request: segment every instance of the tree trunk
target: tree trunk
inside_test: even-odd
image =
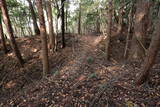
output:
[[[61,27],[62,33],[62,46],[60,47],[65,48],[65,17],[64,8],[64,4],[65,0],[61,0],[61,7],[62,5],[61,12],[62,12],[61,17],[62,23]]]
[[[118,20],[118,27],[117,34],[121,34],[123,30],[123,9],[120,9]]]
[[[40,33],[39,26],[38,28],[36,15],[31,1],[32,0],[27,0],[29,5],[30,10],[33,22],[34,30],[36,35],[39,35]]]
[[[128,58],[128,54],[130,45],[130,42],[132,34],[133,18],[133,6],[134,8],[133,4],[132,6],[129,13],[128,20],[128,25],[129,23],[128,28],[128,33],[126,39],[126,43],[124,53],[124,58],[127,59]]]
[[[55,38],[55,45],[54,50],[57,51],[58,43],[58,39],[57,41],[58,37],[57,39],[58,35],[58,21],[59,17],[57,16],[56,25],[56,29],[55,33],[56,31]]]
[[[132,39],[131,48],[130,52],[129,59],[143,59],[145,55],[145,39],[147,35],[147,29],[148,29],[146,25],[148,22],[147,18],[149,15],[151,5],[149,1],[143,0],[139,0],[137,3],[137,7],[135,20],[134,31],[135,29],[134,34],[134,35]]]
[[[20,30],[21,28],[21,35],[22,33],[21,37],[24,37],[25,35],[24,28],[21,26]]]
[[[13,31],[10,20],[8,13],[6,2],[5,0],[0,0],[0,4],[2,12],[4,22],[6,26],[8,34],[9,34],[11,43],[11,46],[15,54],[15,55],[17,58],[20,64],[23,65],[24,63],[23,59],[22,58],[21,54],[16,43],[16,41],[13,34]]]
[[[39,20],[40,26],[40,30],[42,45],[42,51],[41,56],[42,54],[41,58],[42,56],[43,70],[43,76],[45,76],[49,71],[49,67],[48,52],[47,41],[47,37],[45,23],[43,12],[42,4],[42,0],[36,0],[36,5],[37,5]]]
[[[106,50],[105,48],[106,52],[106,59],[109,60],[110,48],[110,40],[111,36],[112,22],[112,0],[110,0],[109,3],[109,9],[108,16],[109,14],[108,19],[108,26],[107,33],[106,46]]]
[[[18,22],[16,17],[14,18],[13,19],[14,23],[12,24],[13,28],[14,35],[15,34],[17,34],[13,36],[17,37],[15,36],[20,35],[20,31],[18,26],[17,28],[18,24],[17,22]]]
[[[136,83],[137,85],[141,85],[142,84],[148,79],[149,75],[150,72],[149,72],[154,63],[155,60],[159,50],[160,44],[160,10],[159,13],[159,17],[156,29],[155,34],[152,38],[152,39],[148,52],[143,65],[141,69],[141,74]]]
[[[99,11],[97,9],[97,14],[96,27],[96,32],[99,33],[100,33],[100,18]]]
[[[124,7],[123,7],[125,4],[125,0],[120,0],[120,8],[118,18],[118,27],[117,34],[122,34],[124,27],[124,23],[123,19],[124,13]]]
[[[4,35],[2,24],[2,19],[1,21],[2,16],[0,14],[0,36],[2,41],[4,53],[6,54],[7,52],[7,48]]]
[[[66,25],[65,24],[66,27],[66,33],[68,30],[68,8],[66,8],[66,21],[65,19]]]
[[[81,34],[81,3],[79,3],[79,11],[78,24],[78,34]]]
[[[29,35],[32,36],[32,29],[30,27],[30,17],[28,20],[28,23],[27,23]]]
[[[53,29],[53,25],[52,12],[51,4],[51,0],[48,0],[47,3],[47,10],[48,12],[47,11],[48,15],[49,31],[49,46],[52,51],[53,52],[54,52],[55,38],[54,32]]]

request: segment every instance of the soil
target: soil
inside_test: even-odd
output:
[[[125,44],[125,40],[119,39],[119,37],[113,37],[111,43],[111,48],[110,61],[105,61],[105,39],[103,36],[85,35],[67,34],[66,37],[67,47],[63,49],[57,48],[59,49],[56,53],[49,52],[50,68],[50,73],[46,77],[42,78],[42,66],[40,54],[41,46],[40,36],[26,37],[17,39],[18,45],[25,61],[24,67],[20,67],[9,45],[6,45],[10,51],[5,55],[2,50],[0,53],[0,106],[3,107],[160,107],[160,56],[157,56],[156,63],[151,71],[150,79],[143,85],[138,87],[134,84],[138,75],[140,71],[141,63],[140,61],[128,61],[123,58]],[[0,51],[2,47],[0,44]]]

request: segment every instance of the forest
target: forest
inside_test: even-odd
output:
[[[160,22],[160,0],[0,0],[0,107],[160,107]]]

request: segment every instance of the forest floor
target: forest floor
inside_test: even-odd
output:
[[[77,35],[69,34],[66,36],[67,46],[65,49],[59,49],[58,52],[54,53],[49,52],[49,56],[51,72],[48,76],[42,79],[42,65],[40,57],[40,37],[37,36],[33,37],[28,37],[17,39],[17,41],[26,63],[25,63],[24,67],[20,67],[11,51],[6,55],[1,51],[0,52],[0,107],[67,107],[160,107],[160,56],[158,57],[155,65],[152,70],[152,74],[149,79],[147,83],[137,88],[134,84],[137,76],[140,71],[140,61],[127,61],[123,59],[124,47],[125,42],[123,40],[119,40],[117,37],[113,37],[111,49],[112,49],[111,57],[110,61],[105,61],[104,42],[104,37],[100,36],[88,35],[79,36]],[[0,51],[3,48],[0,44]]]

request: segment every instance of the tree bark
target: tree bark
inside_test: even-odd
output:
[[[66,15],[65,19],[66,25],[65,24],[66,30],[67,33],[68,29],[68,8],[66,6],[66,13],[65,17]]]
[[[122,7],[119,11],[118,22],[118,29],[117,34],[121,34],[123,31],[123,24],[124,26],[123,19],[123,9]],[[120,7],[124,5],[125,3],[125,1],[124,0],[120,0],[121,2],[121,3]]]
[[[62,5],[61,9],[62,15],[61,13],[62,26],[61,24],[62,36],[62,46],[60,47],[65,48],[65,17],[64,8],[64,4],[65,0],[61,0],[61,7]]]
[[[45,76],[48,72],[49,74],[49,67],[48,52],[47,41],[47,37],[45,23],[43,12],[42,4],[42,0],[36,0],[36,4],[37,6],[39,19],[40,25],[40,30],[42,45],[41,43],[42,47],[42,51],[41,56],[42,54],[41,58],[42,56],[43,70],[43,76]]]
[[[127,59],[128,58],[128,54],[130,45],[130,42],[132,35],[131,31],[132,33],[133,20],[133,8],[134,6],[133,3],[129,13],[128,20],[128,30],[126,39],[126,43],[124,53],[124,58]]]
[[[0,0],[0,6],[2,11],[3,19],[7,29],[7,31],[10,37],[10,42],[11,40],[10,44],[11,42],[11,46],[15,54],[15,55],[17,58],[20,64],[23,65],[24,63],[23,59],[22,58],[21,54],[18,48],[16,41],[14,37],[13,31],[10,20],[8,13],[6,2],[5,0]]]
[[[1,20],[2,16],[0,14],[0,36],[2,41],[4,53],[6,54],[7,52],[7,48],[5,39],[2,25],[2,18]]]
[[[141,69],[141,73],[140,76],[137,81],[136,84],[139,85],[143,84],[148,78],[149,76],[150,70],[153,65],[157,55],[160,48],[160,10],[159,12],[159,17],[158,22],[157,24],[155,33],[153,37],[152,38],[152,39],[148,52],[143,65]]]
[[[52,51],[53,52],[54,52],[55,38],[54,32],[53,29],[53,25],[52,12],[51,4],[51,0],[48,0],[47,3],[47,9],[48,13],[47,11],[48,15],[49,29],[49,46]]]
[[[30,18],[29,16],[28,23],[27,23],[29,35],[33,36],[32,35],[32,29],[28,26],[30,26]]]
[[[101,25],[100,22],[100,18],[99,11],[97,9],[97,13],[96,26],[96,32],[99,33],[100,33],[100,29]]]
[[[40,33],[39,26],[38,28],[36,15],[31,1],[32,0],[27,0],[29,5],[30,10],[33,22],[34,30],[36,35],[39,35]]]
[[[134,31],[135,29],[134,34],[134,35],[132,39],[131,48],[129,56],[129,59],[143,59],[145,55],[145,39],[147,36],[147,32],[148,26],[145,25],[149,22],[148,21],[147,18],[149,14],[150,10],[151,4],[149,1],[143,0],[139,0],[137,3],[137,7],[135,20]]]
[[[109,13],[108,20],[108,26],[107,33],[106,46],[106,50],[105,48],[106,52],[106,59],[109,60],[110,48],[110,40],[111,36],[112,22],[112,0],[110,0],[109,3],[109,10],[108,15]]]
[[[78,24],[78,34],[81,34],[81,3],[79,3],[79,11]]]

